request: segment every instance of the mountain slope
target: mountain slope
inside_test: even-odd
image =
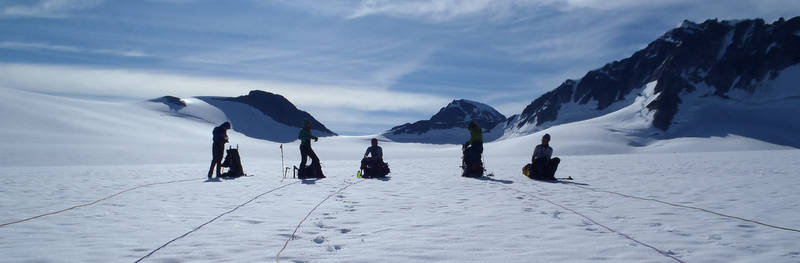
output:
[[[403,142],[416,142],[440,144],[459,144],[464,142],[469,139],[468,125],[472,120],[479,125],[484,131],[483,137],[485,142],[489,142],[498,138],[502,135],[504,124],[506,117],[487,104],[462,99],[453,101],[441,109],[428,120],[424,120],[413,123],[408,123],[394,127],[383,134],[383,136],[394,141]]]
[[[150,107],[175,116],[196,119],[216,124],[226,121],[230,121],[234,130],[253,138],[262,139],[277,142],[290,142],[296,140],[298,131],[302,128],[304,120],[310,120],[314,135],[320,137],[333,136],[337,134],[328,129],[307,112],[298,109],[283,96],[258,90],[253,90],[247,95],[236,97],[208,97],[202,96],[188,99],[184,99],[168,96],[150,100],[162,106]]]
[[[643,107],[653,114],[650,124],[659,130],[654,133],[664,139],[685,136],[711,136],[719,134],[743,134],[775,143],[800,147],[798,140],[770,137],[770,133],[787,134],[800,129],[800,117],[773,118],[774,114],[791,112],[797,108],[800,90],[796,84],[800,59],[800,16],[788,20],[779,20],[772,24],[765,24],[763,20],[724,21],[708,20],[701,24],[685,21],[680,27],[670,31],[630,57],[589,72],[582,79],[566,81],[558,87],[534,100],[520,115],[507,125],[507,136],[529,134],[555,125],[594,118],[617,111],[632,104],[637,94],[642,92],[647,83],[656,83],[653,90],[656,98]],[[773,131],[751,132],[749,126],[775,126]],[[722,120],[712,117],[728,111],[729,118]],[[694,129],[695,124],[713,127],[709,130]],[[760,112],[762,118],[746,112]]]

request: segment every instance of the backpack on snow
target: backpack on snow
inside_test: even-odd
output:
[[[225,172],[221,175],[224,177],[236,177],[245,176],[241,162],[240,156],[238,150],[238,144],[236,149],[230,147],[226,150],[227,153],[221,167],[229,167],[228,171]]]

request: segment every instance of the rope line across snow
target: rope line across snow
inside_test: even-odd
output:
[[[141,185],[130,188],[100,199],[87,203],[77,205],[67,208],[56,211],[43,214],[19,220],[11,222],[0,224],[0,227],[3,227],[43,217],[57,214],[78,208],[83,207],[90,206],[95,204],[112,198],[127,192],[140,188],[157,185],[174,183],[181,182],[194,181],[199,179],[186,179],[184,180],[179,180],[163,182],[159,182]]]
[[[602,224],[583,214],[577,211],[564,206],[560,204],[554,202],[547,199],[528,192],[522,191],[514,188],[508,187],[510,189],[520,193],[525,194],[532,197],[549,203],[562,208],[582,217],[596,225],[604,228],[609,231],[617,234],[636,243],[649,248],[657,252],[666,257],[668,257],[678,262],[682,263],[685,262],[681,260],[672,255],[670,252],[666,252],[653,246],[633,238],[626,234],[622,233]]]
[[[630,198],[648,201],[656,202],[676,207],[678,207],[697,210],[716,215],[740,220],[760,225],[777,229],[796,232],[800,232],[800,230],[787,227],[778,226],[765,223],[750,219],[729,215],[722,213],[709,210],[702,208],[691,206],[672,203],[652,198],[647,198],[630,195],[607,190],[603,190],[587,187],[573,185],[573,186],[596,192],[601,192],[613,194],[625,197]]]
[[[295,237],[296,233],[301,225],[305,222],[312,213],[326,201],[333,196],[343,191],[351,186],[359,183],[365,181],[365,178],[360,180],[349,184],[343,187],[332,193],[322,200],[314,207],[310,210],[304,218],[299,222],[289,238],[286,241],[283,247],[279,251],[276,255],[276,262],[280,262],[280,256],[283,251],[287,248],[289,242]]]
[[[134,261],[138,263],[152,255],[156,252],[174,242],[180,239],[185,237],[194,232],[209,224],[222,217],[235,211],[240,208],[265,195],[274,191],[281,189],[290,185],[299,183],[300,181],[287,184],[272,189],[258,195],[254,197],[246,202],[239,205],[230,210],[223,213],[210,220],[179,236],[167,242],[136,261]]]

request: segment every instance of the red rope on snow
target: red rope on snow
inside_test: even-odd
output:
[[[671,258],[677,262],[683,263],[685,262],[677,258],[669,253],[641,241],[635,239],[626,234],[622,233],[604,225],[581,213],[557,203],[556,203],[545,198],[539,197],[534,194],[527,192],[508,187],[510,189],[527,195],[540,200],[544,201],[562,208],[580,216],[586,219],[594,224],[604,228],[609,231],[617,234],[638,244],[642,245],[651,249],[659,253],[664,256]]]
[[[625,197],[630,198],[648,201],[656,202],[676,207],[678,207],[697,210],[720,216],[725,217],[736,219],[748,222],[781,230],[791,231],[796,232],[800,232],[800,230],[787,227],[778,226],[765,223],[750,219],[725,214],[697,207],[672,203],[652,198],[647,198],[630,195],[607,190],[603,190],[587,187],[573,185],[573,186],[592,191],[599,192],[603,192],[617,195]]]
[[[286,241],[284,245],[276,255],[276,262],[280,262],[280,256],[283,251],[287,248],[288,244],[295,236],[299,228],[317,208],[334,195],[343,191],[351,186],[359,183],[365,181],[365,179],[362,179],[354,183],[349,184],[337,190],[336,192],[332,193],[318,203],[315,207],[310,210],[307,214],[298,224],[291,235]]]
[[[280,186],[267,191],[256,196],[246,202],[239,205],[230,210],[223,213],[210,220],[179,236],[167,242],[134,262],[138,263],[154,254],[156,252],[181,238],[183,238],[209,224],[224,216],[233,212],[257,199],[264,195],[291,185],[301,182],[301,181],[294,182]]]
[[[82,207],[94,205],[95,204],[112,198],[122,194],[139,188],[157,185],[198,180],[199,179],[187,179],[183,180],[179,180],[164,182],[160,182],[141,185],[133,187],[111,195],[91,202],[77,205],[71,207],[56,211],[35,216],[11,222],[0,224],[0,227],[3,227],[39,218],[56,214],[71,210]]]

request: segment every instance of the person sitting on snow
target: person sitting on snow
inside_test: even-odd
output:
[[[532,179],[543,180],[556,180],[554,175],[560,162],[560,158],[551,158],[553,150],[549,145],[550,138],[551,138],[549,134],[545,134],[542,138],[542,143],[535,147],[532,158],[530,176]]]
[[[383,163],[382,154],[382,148],[378,145],[378,141],[375,137],[371,141],[371,146],[367,148],[361,163],[361,168],[362,170],[367,168],[367,166],[373,167],[377,167],[379,165]]]
[[[482,129],[473,120],[469,124],[470,139],[463,145],[464,153],[467,158],[467,160],[472,161],[476,160],[480,161],[483,150],[482,135]]]

